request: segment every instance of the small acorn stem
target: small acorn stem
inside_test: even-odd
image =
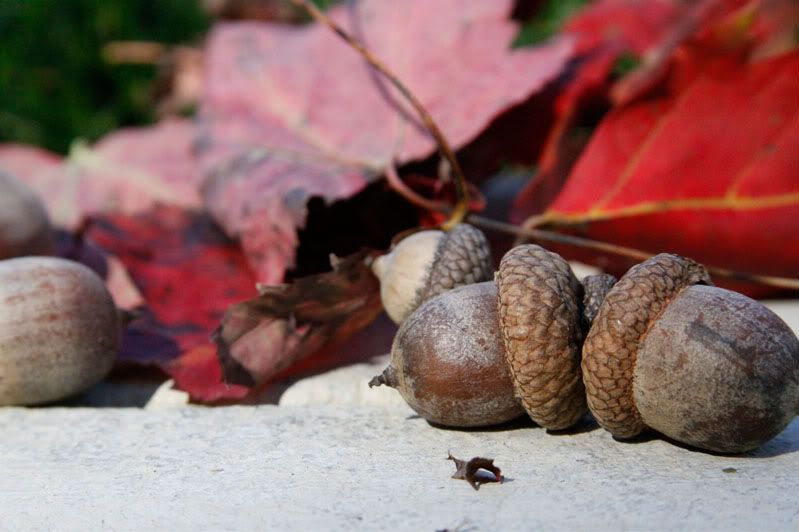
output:
[[[117,308],[117,313],[120,329],[123,330],[132,322],[143,317],[144,313],[144,309],[140,308],[129,309]]]
[[[370,388],[377,386],[385,385],[395,389],[398,386],[399,382],[398,383],[396,372],[393,366],[388,366],[383,372],[383,373],[374,377],[370,380],[368,384]]]

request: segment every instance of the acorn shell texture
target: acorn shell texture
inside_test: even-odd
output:
[[[631,268],[607,294],[586,338],[582,355],[582,369],[589,408],[599,424],[618,438],[632,438],[647,428],[633,400],[633,378],[636,359],[641,341],[649,329],[653,321],[684,288],[698,283],[711,284],[710,277],[703,266],[689,259],[670,254],[660,254]]]
[[[580,352],[583,336],[583,324],[581,310],[582,286],[572,272],[567,262],[558,255],[535,245],[524,245],[513,248],[503,257],[497,274],[499,317],[504,340],[506,360],[512,375],[516,395],[532,419],[545,428],[555,430],[565,429],[575,424],[587,411],[580,366]]]
[[[676,440],[700,448],[720,452],[741,452],[753,449],[775,436],[787,426],[799,410],[799,341],[789,327],[775,314],[760,303],[741,294],[715,287],[698,285],[686,288],[668,305],[649,330],[636,359],[633,399],[641,417],[648,426]]]
[[[92,271],[80,264],[62,259],[46,257],[24,257],[0,261],[0,405],[29,405],[58,400],[84,390],[102,379],[111,370],[119,345],[119,326],[116,308],[101,279]]]
[[[412,409],[431,422],[454,427],[471,427],[493,425],[513,419],[525,413],[514,397],[510,374],[504,362],[503,346],[497,319],[495,282],[485,282],[455,288],[425,302],[400,326],[393,343],[391,364],[387,372],[391,380],[390,384],[398,390]]]

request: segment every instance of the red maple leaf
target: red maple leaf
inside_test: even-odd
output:
[[[211,33],[207,53],[207,81],[200,112],[206,129],[202,141],[206,165],[214,170],[202,189],[209,210],[230,235],[240,238],[261,282],[281,283],[286,269],[292,265],[297,242],[296,229],[304,224],[306,200],[315,195],[330,200],[351,196],[393,162],[402,163],[431,155],[436,146],[403,98],[328,28],[315,25],[300,28],[253,22],[220,25]],[[428,110],[456,149],[477,136],[497,114],[523,101],[560,73],[571,52],[571,43],[565,38],[535,49],[509,50],[518,27],[508,19],[512,1],[454,0],[431,2],[420,0],[397,2],[368,0],[332,9],[329,15],[354,34],[404,82]]]
[[[157,203],[165,203],[190,208],[200,207],[199,185],[201,170],[193,153],[194,129],[190,120],[170,119],[149,127],[121,129],[101,138],[93,147],[77,144],[66,159],[38,148],[15,145],[0,145],[0,165],[27,183],[42,199],[54,224],[67,228],[76,228],[85,216],[106,212],[118,212],[130,214],[145,211]]]
[[[673,64],[666,95],[642,100],[611,111],[603,120],[559,196],[534,225],[570,228],[589,237],[655,252],[667,251],[683,254],[708,264],[747,272],[792,277],[799,259],[799,183],[795,177],[799,162],[799,52],[793,52],[761,62],[749,63],[725,57],[707,58],[683,50]],[[593,256],[595,262],[609,259]]]

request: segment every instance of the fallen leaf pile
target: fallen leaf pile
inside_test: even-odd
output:
[[[119,363],[160,367],[198,402],[241,400],[309,357],[329,356],[341,342],[373,321],[380,311],[377,283],[366,267],[371,252],[359,248],[388,246],[392,234],[429,219],[429,212],[404,205],[382,179],[389,165],[421,193],[446,198],[446,171],[436,176],[437,146],[407,101],[355,51],[323,25],[246,20],[217,22],[201,50],[203,75],[195,118],[165,118],[154,126],[114,131],[91,146],[77,141],[66,158],[30,146],[0,145],[0,167],[22,179],[41,196],[58,231],[60,254],[85,263],[103,276],[119,307],[139,309],[141,317],[127,329]],[[520,23],[511,19],[514,1],[452,0],[362,0],[330,9],[330,16],[359,40],[416,95],[466,164],[465,173],[479,184],[486,170],[537,159],[537,172],[515,196],[508,220],[655,252],[677,252],[716,266],[760,274],[795,276],[799,255],[799,179],[799,57],[795,37],[799,11],[791,0],[704,0],[692,3],[669,0],[599,0],[584,7],[551,39],[534,47],[512,48]],[[627,260],[574,248],[556,247],[558,252],[619,272],[631,265]],[[325,272],[321,257],[344,254]],[[330,223],[331,217],[348,218],[348,224]]]

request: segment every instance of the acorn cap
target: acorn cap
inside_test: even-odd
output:
[[[586,331],[588,330],[606,296],[617,281],[615,276],[603,273],[599,274],[586,276],[582,281],[583,289],[583,313]]]
[[[424,287],[417,295],[416,307],[422,302],[446,291],[459,286],[492,280],[493,276],[493,265],[490,246],[483,232],[468,224],[458,224],[444,235],[437,247],[431,270]]]
[[[567,262],[558,255],[535,245],[524,245],[513,248],[503,257],[497,274],[499,315],[505,348],[505,358],[513,378],[515,393],[532,419],[544,428],[555,430],[565,429],[575,424],[587,410],[580,367],[580,352],[583,336],[581,309],[583,287],[572,272]]]
[[[401,323],[424,301],[458,286],[491,280],[493,275],[493,263],[489,243],[481,231],[468,224],[459,224],[448,232],[433,230],[416,232],[398,242],[389,253],[377,258],[372,264],[372,269],[380,281],[382,302],[390,318],[397,323]]]
[[[582,369],[589,408],[599,424],[618,438],[631,438],[642,432],[646,427],[633,399],[633,378],[636,359],[640,345],[650,328],[653,321],[684,288],[697,284],[712,285],[709,274],[703,266],[689,259],[671,254],[661,254],[631,268],[607,294],[594,320],[583,347],[582,358]]]

